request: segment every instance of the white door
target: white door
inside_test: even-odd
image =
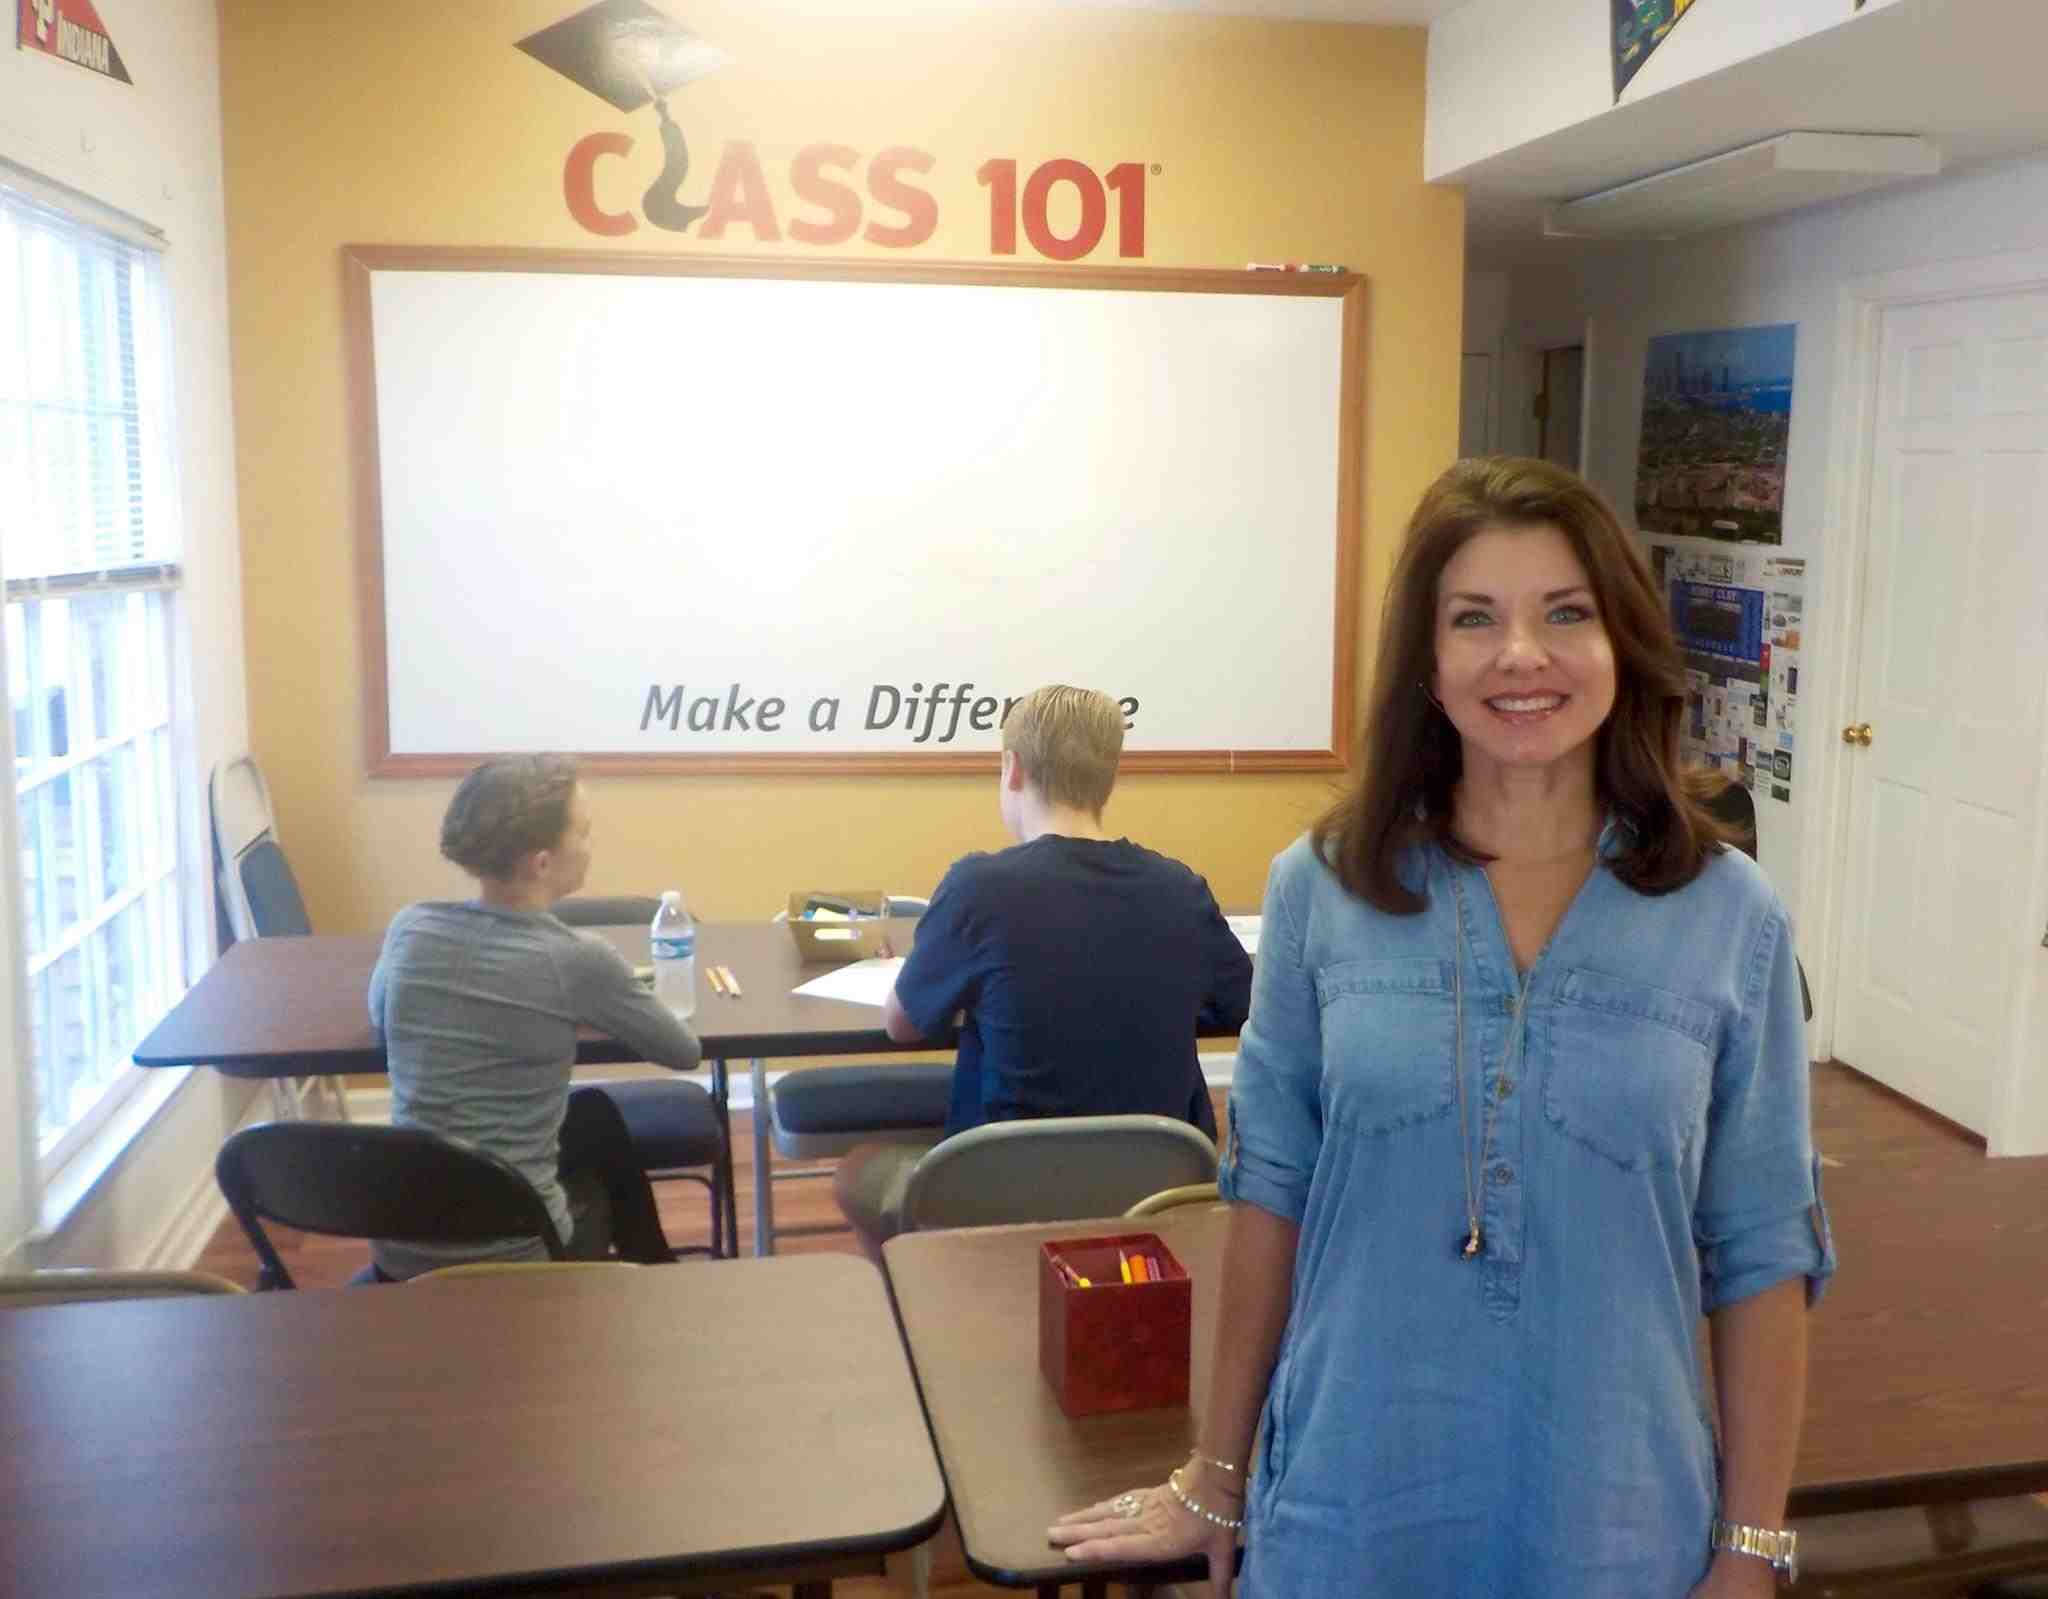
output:
[[[1834,1054],[1847,1063],[1968,1128],[1988,1135],[1996,1102],[2022,1048],[2023,997],[2043,933],[2030,919],[2040,900],[2045,701],[2048,697],[2048,291],[1889,308],[1883,313],[1856,696],[1850,709],[1849,833]]]

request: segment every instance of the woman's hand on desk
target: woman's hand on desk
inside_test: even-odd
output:
[[[1200,1555],[1207,1555],[1210,1599],[1229,1599],[1236,1560],[1236,1531],[1208,1523],[1186,1509],[1166,1485],[1161,1485],[1114,1497],[1063,1516],[1048,1531],[1049,1542],[1064,1548],[1070,1561],[1127,1564],[1162,1564]],[[1217,1509],[1230,1517],[1242,1516],[1241,1504],[1227,1495],[1215,1495]],[[1135,1516],[1126,1507],[1136,1504]]]

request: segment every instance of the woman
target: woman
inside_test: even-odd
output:
[[[1793,941],[1784,911],[1752,863],[1727,847],[1678,770],[1682,664],[1643,561],[1604,503],[1581,480],[1537,460],[1461,462],[1429,489],[1412,522],[1388,597],[1363,774],[1350,794],[1273,865],[1250,1021],[1242,1039],[1223,1182],[1231,1207],[1212,1388],[1195,1455],[1164,1484],[1065,1517],[1050,1533],[1075,1559],[1153,1560],[1206,1552],[1218,1597],[1243,1524],[1245,1599],[1325,1593],[1595,1599],[1719,1599],[1774,1591],[1769,1560],[1716,1545],[1780,1531],[1804,1397],[1805,1304],[1834,1266],[1819,1208]],[[1708,1316],[1718,1385],[1718,1449],[1694,1333]]]
[[[420,1127],[499,1155],[521,1171],[540,1194],[573,1258],[603,1258],[615,1245],[621,1257],[648,1264],[673,1260],[646,1178],[615,1105],[597,1088],[569,1091],[578,1025],[589,1025],[633,1046],[640,1058],[679,1069],[694,1068],[701,1056],[696,1038],[635,982],[627,964],[608,943],[575,932],[550,913],[554,904],[583,886],[591,860],[591,819],[573,760],[531,754],[485,762],[461,782],[442,823],[441,853],[479,880],[473,901],[416,903],[394,918],[371,980],[369,1010],[387,1045],[395,1125]],[[480,1246],[374,1243],[373,1258],[380,1275],[400,1279],[458,1260],[543,1258],[539,1243],[516,1239]]]

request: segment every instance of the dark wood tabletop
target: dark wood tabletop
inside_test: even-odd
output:
[[[244,941],[231,946],[137,1047],[133,1059],[144,1067],[209,1065],[233,1077],[265,1078],[384,1072],[384,1046],[371,1027],[366,1004],[369,978],[382,945],[378,935],[315,936]],[[803,962],[786,925],[751,923],[701,923],[698,940],[698,1007],[690,1023],[711,1060],[891,1052],[933,1045],[898,1046],[886,1038],[879,1007],[794,995],[791,989],[834,968]],[[585,930],[612,942],[633,965],[647,961],[647,929],[634,926]],[[578,1060],[586,1064],[636,1060],[633,1052],[600,1034],[587,1032],[579,1040]],[[712,991],[703,969],[708,962],[729,965],[741,981],[741,998],[729,999]],[[915,921],[891,922],[891,941],[900,954],[914,942]]]
[[[410,1592],[671,1591],[667,1583],[813,1581],[866,1567],[931,1535],[943,1515],[943,1489],[881,1278],[865,1260],[807,1255],[633,1270],[500,1276],[377,1288],[104,1303],[6,1311],[0,1321],[0,1591],[25,1595],[282,1596]]]
[[[1994,1161],[1955,1130],[1838,1066],[1815,1068],[1816,1138],[1832,1159],[1823,1181],[1842,1265],[1812,1318],[1809,1399],[1791,1501],[1794,1516],[2048,1489],[2048,1378],[2040,1362],[2048,1311],[2048,1158]],[[904,1235],[886,1245],[889,1270],[971,1569],[989,1583],[1026,1587],[1078,1575],[1045,1541],[1044,1529],[1059,1513],[1162,1478],[1194,1445],[1194,1411],[1170,1410],[1067,1419],[1037,1370],[1037,1253],[1039,1242],[1142,1227],[1160,1233],[1194,1279],[1192,1394],[1198,1407],[1206,1398],[1225,1210],[1205,1205],[1137,1222],[1070,1223]],[[1190,1567],[1147,1574],[1156,1579],[1198,1576]]]

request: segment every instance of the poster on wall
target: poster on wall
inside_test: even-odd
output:
[[[1793,795],[1806,571],[1805,559],[1650,540],[1645,547],[1687,661],[1687,708],[1681,731],[1682,754],[1743,784],[1757,799],[1789,804]]]
[[[1617,102],[1633,77],[1693,4],[1693,0],[1611,0],[1613,73],[1613,92]]]
[[[1736,543],[1780,544],[1797,325],[1783,325],[1666,335],[1649,340],[1635,499],[1637,526],[1643,534],[1693,536]]]
[[[17,47],[21,50],[44,54],[66,61],[116,81],[132,84],[132,80],[91,0],[15,0],[17,15]]]

